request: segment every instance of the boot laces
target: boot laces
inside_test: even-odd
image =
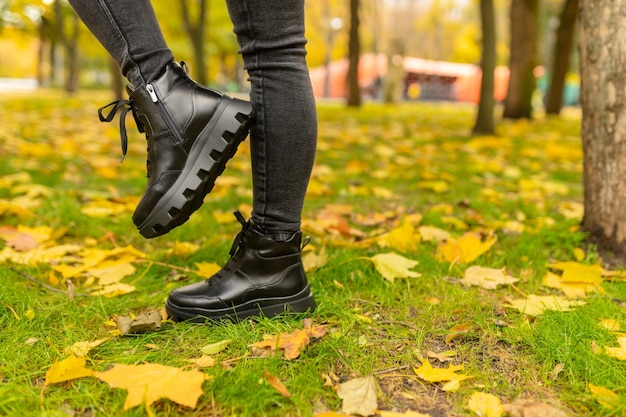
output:
[[[140,133],[144,133],[145,131],[143,124],[139,120],[137,116],[135,107],[132,100],[128,100],[121,99],[112,102],[98,110],[99,118],[101,122],[111,122],[119,110],[120,112],[119,122],[120,130],[120,134],[122,153],[121,161],[123,161],[126,155],[128,148],[128,138],[125,121],[128,113],[132,112],[135,123]],[[148,177],[149,173],[150,159],[148,158],[147,162],[148,170]],[[110,108],[109,112],[105,116],[105,110]],[[150,148],[148,143],[148,153]],[[146,135],[148,137],[147,132]]]
[[[240,224],[241,224],[242,228],[238,234],[237,234],[229,251],[230,258],[223,268],[207,280],[209,287],[214,279],[220,279],[223,277],[222,272],[231,272],[239,259],[243,253],[243,248],[245,248],[248,240],[250,225],[239,211],[235,211],[234,214]]]

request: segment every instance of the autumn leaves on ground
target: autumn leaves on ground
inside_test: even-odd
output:
[[[156,240],[142,240],[129,219],[145,184],[145,140],[135,132],[127,158],[121,165],[117,127],[98,124],[94,110],[111,98],[105,93],[90,93],[69,99],[55,92],[0,97],[0,150],[3,160],[0,169],[0,415],[94,416],[98,415],[285,416],[605,416],[625,414],[626,338],[619,330],[626,324],[626,279],[619,270],[609,270],[578,229],[581,216],[579,114],[573,109],[558,119],[500,123],[497,137],[469,137],[474,107],[446,104],[367,105],[358,111],[320,103],[320,144],[305,211],[304,232],[312,238],[303,255],[319,309],[311,316],[207,325],[174,324],[163,316],[162,305],[170,289],[209,277],[225,260],[239,226],[231,212],[237,209],[249,214],[251,189],[247,142],[232,161],[203,206],[187,224]]]

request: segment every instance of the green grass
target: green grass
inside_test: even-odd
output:
[[[585,306],[568,313],[547,313],[529,321],[520,313],[504,307],[506,300],[526,294],[557,294],[540,284],[549,260],[574,261],[573,249],[585,247],[584,235],[575,229],[579,220],[566,218],[558,209],[560,202],[581,202],[580,114],[570,110],[562,118],[540,118],[532,122],[500,122],[496,138],[470,138],[475,108],[465,105],[416,103],[391,106],[368,104],[358,111],[331,104],[319,105],[320,135],[318,158],[304,215],[312,223],[329,204],[352,204],[352,214],[345,217],[351,226],[371,235],[391,230],[406,214],[423,214],[422,224],[438,226],[459,237],[463,232],[447,223],[444,216],[453,216],[472,229],[493,229],[499,242],[473,264],[500,269],[522,279],[515,288],[503,287],[493,291],[463,287],[457,282],[468,265],[451,265],[436,258],[436,244],[421,242],[417,251],[401,255],[419,261],[421,277],[387,282],[365,258],[390,249],[354,245],[353,241],[310,232],[314,248],[327,247],[328,264],[308,274],[319,305],[312,321],[327,324],[328,334],[308,347],[297,360],[249,357],[203,370],[209,377],[196,410],[189,410],[165,399],[152,406],[158,416],[311,416],[322,410],[341,410],[341,401],[325,377],[336,376],[341,381],[374,374],[380,386],[379,409],[420,411],[435,416],[470,416],[466,404],[473,391],[490,392],[508,403],[520,398],[540,400],[581,416],[621,416],[626,410],[626,364],[591,351],[592,344],[616,346],[615,336],[597,325],[600,319],[612,318],[625,325],[626,284],[604,283],[604,292],[589,297]],[[238,179],[238,186],[218,186],[200,211],[185,225],[158,239],[143,241],[132,224],[129,214],[97,219],[81,214],[81,206],[96,194],[123,197],[140,195],[145,185],[145,140],[133,132],[129,154],[122,165],[106,162],[120,157],[116,127],[97,124],[95,108],[110,101],[107,94],[95,92],[68,99],[56,91],[33,95],[0,96],[0,113],[12,115],[0,128],[1,176],[28,171],[32,183],[48,186],[53,192],[26,218],[0,214],[0,225],[50,226],[56,230],[67,228],[57,243],[82,243],[88,238],[97,239],[99,248],[133,245],[153,261],[193,269],[197,261],[224,263],[238,224],[218,224],[213,212],[228,212],[250,203],[251,185],[245,144],[224,175]],[[46,282],[49,266],[0,264],[0,415],[15,416],[113,415],[138,416],[146,414],[141,406],[122,412],[126,392],[89,377],[46,387],[40,396],[47,368],[67,356],[62,350],[78,341],[90,341],[109,336],[111,328],[105,324],[112,316],[136,313],[150,307],[160,308],[170,289],[200,279],[189,273],[173,280],[169,266],[140,264],[134,278],[138,291],[121,297],[66,297],[30,282],[20,272]],[[250,345],[264,336],[300,329],[302,316],[200,326],[166,322],[158,332],[113,339],[89,352],[87,366],[100,372],[115,363],[131,364],[154,363],[183,367],[207,344],[231,338],[232,344],[215,358],[222,362],[250,354]],[[437,352],[450,349],[457,351],[453,364],[465,364],[464,374],[473,375],[453,394],[416,379],[413,370],[429,350]],[[606,410],[591,397],[587,383],[603,386],[619,392],[619,409]],[[280,378],[293,395],[285,399],[262,378],[265,370]],[[175,241],[197,243],[200,250],[188,255],[167,255]],[[469,322],[472,329],[449,345],[443,342],[451,326]],[[444,181],[449,189],[441,194],[419,186],[422,181]],[[526,226],[522,233],[507,232],[501,225],[512,219]],[[366,227],[359,222],[386,212],[388,221]],[[0,200],[15,197],[12,186],[0,187]],[[589,247],[585,262],[595,262],[599,256]],[[109,169],[107,176],[97,169],[98,160]],[[564,369],[553,378],[553,369],[560,363]]]

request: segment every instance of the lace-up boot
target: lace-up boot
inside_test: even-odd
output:
[[[235,213],[243,229],[237,236],[231,249],[231,258],[219,272],[207,280],[174,290],[170,294],[166,303],[167,312],[174,320],[200,322],[225,319],[236,321],[250,317],[273,317],[282,313],[294,313],[313,312],[316,305],[304,271],[301,256],[302,232],[295,232],[288,241],[277,241],[266,235],[264,231],[250,221],[246,222],[240,213]]]
[[[172,62],[166,66],[164,74],[144,87],[127,87],[130,96],[129,100],[116,101],[100,109],[100,120],[110,122],[118,110],[122,109],[120,124],[123,156],[127,149],[127,138],[124,121],[126,114],[132,110],[139,131],[146,133],[148,152],[147,166],[148,180],[146,189],[133,215],[133,221],[143,236],[149,238],[164,234],[188,220],[189,216],[201,206],[204,198],[212,189],[217,178],[223,171],[227,162],[235,153],[238,146],[248,134],[254,115],[251,104],[201,86],[189,78],[185,70],[178,63]],[[110,112],[105,116],[102,111],[110,107]]]

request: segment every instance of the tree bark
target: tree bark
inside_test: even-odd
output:
[[[510,12],[511,28],[510,75],[507,96],[503,114],[504,118],[518,119],[532,117],[532,96],[535,89],[535,78],[533,73],[537,60],[538,26],[538,0],[512,0]]]
[[[546,99],[546,113],[558,115],[561,111],[565,84],[565,79],[570,66],[570,59],[579,7],[579,0],[566,0],[562,10],[556,35],[556,39],[553,51],[553,56],[551,72],[551,80]]]
[[[361,105],[361,95],[358,76],[358,68],[360,56],[359,20],[359,0],[350,0],[350,19],[349,42],[349,65],[347,75],[348,92],[347,105],[351,107],[357,107]]]
[[[482,40],[481,67],[482,73],[480,95],[476,120],[473,130],[473,135],[492,135],[495,133],[494,122],[494,110],[495,102],[494,97],[495,81],[494,70],[495,72],[496,52],[495,14],[493,0],[480,0],[480,5],[482,32]]]
[[[207,69],[204,51],[204,40],[207,12],[207,4],[206,0],[199,0],[199,8],[197,18],[195,22],[192,19],[187,4],[187,0],[180,0],[181,9],[184,27],[189,37],[192,47],[196,69],[193,74],[199,84],[206,84],[207,80]]]
[[[591,240],[598,244],[599,250],[607,250],[626,258],[626,79],[624,71],[626,63],[626,17],[623,3],[612,0],[581,0],[580,16],[581,20],[580,45],[581,59],[581,79],[584,200],[585,211],[582,224],[584,230],[589,232]]]
[[[59,0],[55,0],[54,5],[55,16],[57,21],[57,28],[58,36],[64,48],[65,56],[65,90],[71,94],[77,91],[79,79],[79,59],[78,52],[79,28],[79,19],[75,12],[71,8],[71,33],[65,33],[70,31],[66,26],[64,7]]]

